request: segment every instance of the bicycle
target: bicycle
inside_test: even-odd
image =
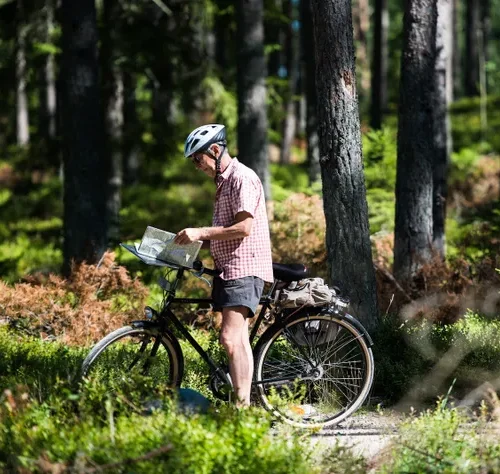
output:
[[[336,424],[348,417],[363,404],[369,393],[373,382],[374,368],[371,338],[359,321],[345,311],[348,301],[338,296],[329,306],[282,309],[274,302],[279,290],[308,276],[306,266],[299,264],[273,264],[274,281],[260,300],[261,308],[250,334],[255,366],[251,395],[277,418],[300,428],[320,428]],[[208,282],[204,275],[217,276],[219,271],[206,268],[198,260],[193,269],[156,260],[153,265],[167,268],[159,283],[163,291],[163,299],[159,311],[147,306],[144,312],[145,318],[113,331],[96,344],[85,359],[81,371],[83,377],[100,381],[116,389],[119,384],[133,378],[135,374],[148,377],[153,384],[165,384],[171,387],[180,387],[184,373],[184,358],[177,334],[185,338],[210,368],[209,386],[215,397],[226,400],[231,382],[227,368],[214,360],[200,345],[172,310],[172,304],[211,304],[211,298],[176,298],[176,292],[186,271]],[[265,320],[268,326],[258,338],[257,333]],[[140,258],[129,245],[121,245]],[[167,280],[171,272],[176,272],[172,282]]]

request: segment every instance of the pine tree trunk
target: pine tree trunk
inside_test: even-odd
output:
[[[125,184],[129,185],[137,183],[139,179],[140,163],[140,128],[137,114],[136,99],[136,81],[134,76],[128,71],[124,71],[123,77],[124,87],[123,118],[124,118],[123,154],[123,179]]]
[[[480,58],[479,37],[481,33],[481,9],[479,0],[467,0],[466,7],[466,18],[465,27],[466,31],[465,60],[465,95],[470,97],[479,95],[479,86],[480,82],[479,71]]]
[[[286,33],[286,67],[288,83],[288,87],[284,97],[285,115],[282,126],[282,135],[280,159],[280,164],[289,164],[291,161],[291,151],[293,144],[297,124],[296,121],[294,96],[296,91],[298,76],[298,56],[296,34],[293,27],[294,13],[294,8],[292,0],[285,0],[286,11],[284,13],[289,19],[288,27]]]
[[[110,174],[108,180],[108,195],[107,200],[109,235],[111,241],[119,242],[120,230],[119,214],[121,207],[121,203],[123,148],[123,126],[124,122],[123,111],[124,93],[123,74],[118,62],[120,56],[118,48],[120,41],[116,26],[119,21],[119,3],[106,1],[103,5],[103,21],[101,55],[101,61],[103,73],[103,90],[105,122],[106,148],[107,160],[110,160]]]
[[[268,75],[277,77],[280,73],[282,62],[283,52],[279,49],[282,44],[284,39],[282,22],[277,20],[276,18],[283,8],[283,0],[272,0],[272,6],[267,7],[272,13],[272,18],[268,18],[265,24],[265,36],[267,44],[272,45],[272,49],[268,56]]]
[[[27,84],[26,45],[27,25],[26,23],[23,0],[17,0],[16,48],[16,122],[17,144],[21,146],[28,145],[30,141],[29,122],[28,101],[26,88]]]
[[[433,144],[434,129],[432,109],[435,105],[434,82],[434,73],[436,50],[436,31],[437,11],[436,0],[408,0],[404,14],[403,39],[403,51],[401,63],[400,98],[399,102],[398,151],[396,189],[396,206],[394,260],[394,276],[404,284],[408,284],[424,263],[429,262],[432,256],[432,203],[433,185],[432,158],[435,151]]]
[[[317,0],[312,2],[315,46],[317,97],[323,98],[318,103],[318,113],[321,167],[326,225],[326,244],[332,282],[339,281],[349,295],[356,316],[370,329],[376,327],[378,319],[376,288],[369,233],[368,216],[362,158],[360,125],[356,87],[355,62],[352,27],[351,4],[349,0],[332,1],[328,0]]]
[[[237,55],[237,83],[238,105],[238,158],[245,164],[254,170],[262,181],[266,198],[270,199],[270,186],[267,141],[267,123],[266,90],[265,80],[266,76],[266,65],[264,53],[263,14],[263,0],[237,0],[236,11],[238,36]]]
[[[382,125],[384,112],[387,108],[387,84],[388,62],[388,40],[389,18],[387,4],[387,0],[375,0],[374,9],[374,32],[372,56],[371,96],[371,102],[370,121],[372,129],[380,129]]]
[[[97,49],[98,39],[94,0],[62,0],[62,52],[63,140],[64,180],[64,246],[63,250],[64,262],[63,270],[66,275],[70,273],[72,261],[97,262],[107,248],[107,213],[106,204],[109,170],[109,165],[104,158],[104,123],[100,106],[99,73]]]
[[[359,103],[363,105],[366,102],[370,87],[370,78],[371,74],[370,69],[368,49],[369,12],[369,7],[368,0],[355,0],[353,3],[353,18],[354,36],[356,52],[356,68],[359,87],[358,89]]]
[[[49,53],[44,56],[40,71],[40,122],[39,126],[41,134],[44,139],[49,146],[49,152],[52,156],[54,152],[52,145],[56,137],[57,129],[56,131],[57,101],[56,84],[55,61],[54,55]],[[43,34],[45,43],[52,43],[51,32],[54,27],[54,4],[53,0],[45,0]]]
[[[462,51],[460,47],[459,36],[458,32],[461,30],[461,25],[459,25],[459,8],[460,0],[452,0],[453,4],[453,56],[452,60],[453,66],[452,65],[453,75],[453,98],[458,98],[462,97],[463,85],[463,74]]]
[[[452,75],[451,64],[453,38],[452,33],[453,17],[452,4],[453,0],[437,0],[437,10],[438,14],[436,40],[435,84],[436,90],[435,105],[433,109],[435,129],[434,137],[433,170],[433,244],[435,252],[444,260],[445,254],[445,230],[448,164],[451,151],[451,134],[448,107],[451,94],[452,84],[450,79]]]
[[[302,22],[302,48],[303,52],[305,92],[306,94],[306,123],[307,151],[308,169],[309,181],[311,185],[321,180],[321,171],[320,162],[317,111],[317,106],[315,70],[315,50],[312,19],[311,12],[311,0],[303,0],[301,6]]]

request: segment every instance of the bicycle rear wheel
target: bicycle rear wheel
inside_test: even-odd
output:
[[[110,390],[120,391],[137,388],[141,386],[146,387],[163,386],[176,387],[180,385],[182,379],[184,366],[182,352],[178,341],[168,332],[160,332],[154,328],[150,328],[126,326],[111,333],[97,343],[82,363],[81,375],[91,383],[103,384]]]
[[[338,423],[350,415],[362,405],[369,393],[373,382],[374,370],[374,363],[372,351],[362,333],[348,321],[339,316],[329,314],[299,315],[268,328],[256,350],[256,366],[254,380],[257,395],[264,407],[282,420],[295,426],[307,428],[317,428],[329,426]]]

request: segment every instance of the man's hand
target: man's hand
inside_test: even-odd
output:
[[[178,244],[185,245],[193,242],[197,240],[202,240],[202,233],[201,229],[195,228],[187,228],[182,230],[178,233],[174,239],[174,242]]]

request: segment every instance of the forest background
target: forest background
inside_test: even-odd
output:
[[[342,131],[330,129],[319,111],[326,100],[317,84],[329,79],[317,58],[332,51],[317,53],[319,2],[288,0],[233,2],[221,0],[162,0],[60,2],[49,0],[0,0],[0,79],[5,91],[0,97],[0,315],[10,332],[74,347],[88,346],[141,311],[141,305],[159,300],[156,275],[120,249],[119,242],[138,241],[147,224],[173,231],[210,223],[214,189],[213,183],[195,170],[182,154],[184,137],[197,125],[213,121],[227,125],[230,153],[255,168],[264,182],[269,208],[275,262],[304,262],[318,275],[344,285],[346,293],[355,292],[357,248],[351,241],[360,232],[355,221],[331,220],[341,210],[332,206],[331,171],[325,159],[325,135],[349,143]],[[500,66],[498,0],[427,2],[445,9],[446,24],[435,29],[431,56],[433,93],[402,79],[412,58],[408,54],[402,4],[388,0],[354,0],[345,29],[351,32],[356,62],[355,106],[333,114],[333,124],[358,121],[360,143],[343,144],[355,159],[362,159],[374,287],[377,293],[366,298],[377,303],[376,315],[357,314],[374,335],[377,370],[373,399],[385,405],[423,406],[449,389],[457,401],[477,405],[489,388],[499,389],[500,347],[499,329],[500,171]],[[406,170],[412,180],[433,191],[431,204],[444,203],[441,233],[422,234],[428,245],[424,254],[406,256],[412,264],[409,278],[394,270],[394,246],[398,208],[411,201],[396,186]],[[444,143],[437,126],[427,138],[402,113],[414,109],[411,101],[428,100],[423,118],[446,125]],[[24,358],[6,368],[2,387],[10,387],[20,366],[47,369],[44,355],[35,363]],[[205,311],[185,316],[194,326],[206,330],[219,324],[218,315]],[[432,174],[428,183],[421,182],[411,163],[424,155],[430,155],[424,160]],[[445,173],[433,160],[438,154],[424,143],[440,143],[445,150]],[[188,294],[205,295],[209,288],[190,279],[181,290]],[[430,118],[445,100],[445,114],[439,119]],[[247,50],[262,52],[259,60],[245,55]],[[408,159],[408,151],[413,137],[417,151]],[[409,2],[405,7],[425,6],[426,1]],[[88,263],[71,268],[71,259]],[[336,248],[331,240],[343,240]],[[210,265],[208,253],[201,256]],[[370,293],[370,283],[361,290]]]

